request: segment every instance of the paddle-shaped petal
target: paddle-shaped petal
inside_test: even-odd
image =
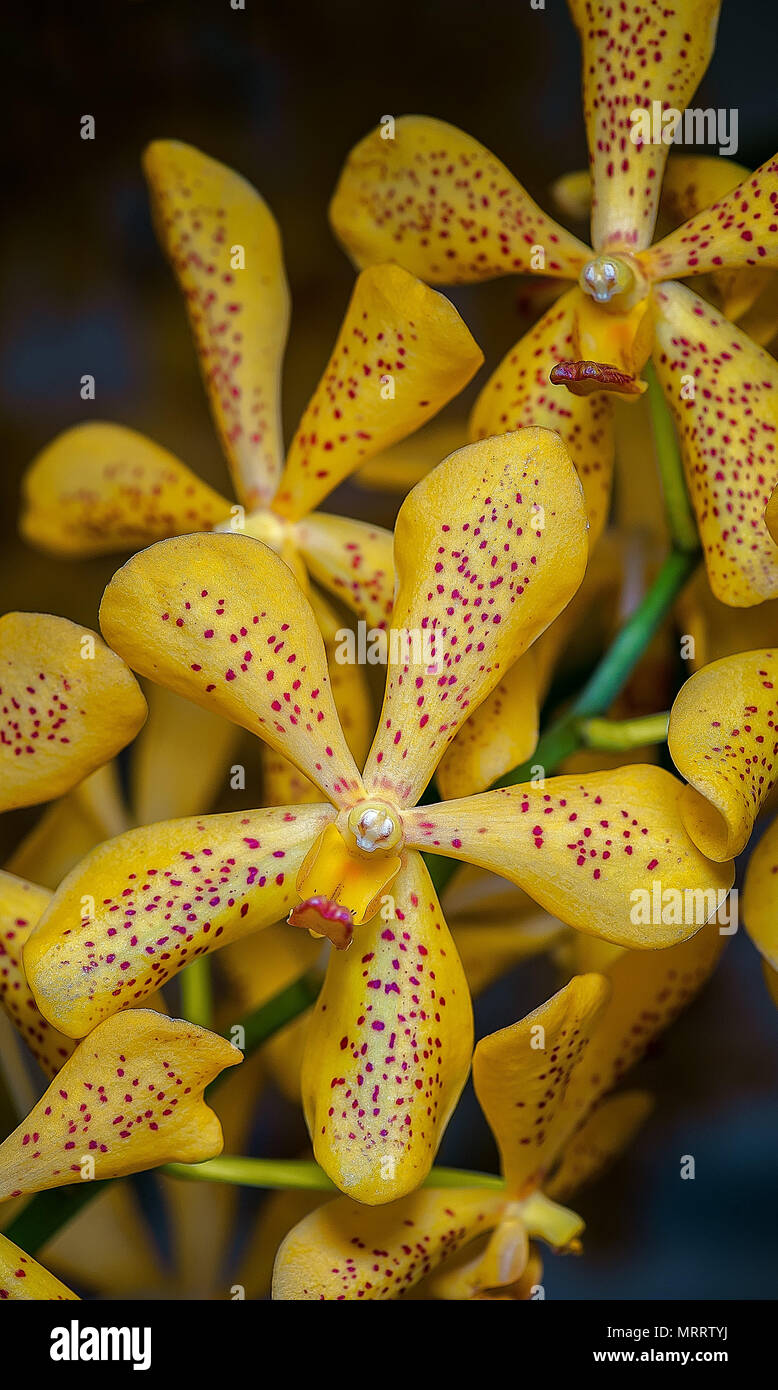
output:
[[[390,531],[367,523],[315,512],[297,524],[296,535],[300,550],[313,577],[363,619],[369,628],[385,628],[392,607],[394,587],[393,536]]]
[[[743,887],[742,912],[745,927],[757,948],[772,971],[778,971],[778,818],[771,824],[750,856]]]
[[[630,765],[611,771],[547,778],[544,786],[518,785],[404,813],[405,842],[421,849],[465,860],[491,870],[515,882],[548,911],[573,927],[617,944],[639,948],[665,947],[689,936],[716,911],[734,881],[733,865],[710,862],[689,838],[681,818],[682,784],[667,771],[648,765]],[[660,912],[655,912],[655,885],[659,886]],[[694,912],[687,911],[684,893],[689,891]],[[680,894],[678,913],[667,905]]]
[[[345,741],[333,702],[323,644],[310,604],[283,560],[261,542],[247,536],[225,533],[182,537],[159,543],[136,555],[116,573],[106,589],[100,609],[101,626],[108,641],[140,673],[257,734],[294,763],[332,799],[342,805],[354,798],[362,784]]]
[[[586,563],[586,522],[581,486],[564,445],[552,431],[531,428],[475,443],[450,456],[409,494],[398,516],[395,532],[395,562],[398,590],[393,612],[386,692],[380,722],[364,772],[365,786],[402,804],[415,804],[463,720],[489,695],[508,669],[565,606],[581,583]]]
[[[19,1301],[27,1300],[42,1301],[78,1300],[78,1296],[52,1274],[4,1236],[0,1234],[0,1300]]]
[[[414,1190],[430,1170],[439,1142],[467,1077],[473,1036],[472,1012],[464,973],[427,871],[419,855],[409,853],[380,912],[356,931],[350,951],[332,951],[325,984],[315,1008],[306,1041],[302,1080],[305,1115],[318,1162],[342,1191],[369,1205],[390,1202]]]
[[[233,723],[173,694],[162,686],[149,683],[146,689],[149,717],[133,749],[130,772],[133,811],[138,824],[144,825],[163,820],[193,815],[209,808],[218,792],[229,786],[231,767],[241,735]],[[285,798],[284,804],[292,804],[297,798]]]
[[[273,509],[286,517],[299,518],[318,505],[337,485],[364,462],[422,426],[466,385],[483,361],[483,355],[451,302],[396,264],[369,267],[358,277],[333,353],[293,439]]]
[[[98,1021],[143,999],[193,959],[283,918],[297,900],[295,878],[307,851],[332,814],[330,806],[320,805],[230,813],[168,822],[132,830],[98,847],[68,875],[24,949],[24,964],[35,998],[44,1016],[71,1037],[83,1037]]]
[[[596,250],[620,248],[632,253],[650,244],[653,233],[664,168],[669,149],[662,137],[661,120],[658,136],[651,130],[656,102],[661,116],[668,107],[683,111],[706,70],[714,45],[720,0],[674,0],[673,4],[652,0],[624,0],[618,5],[599,0],[569,0],[571,12],[581,40],[583,99],[592,174],[592,244]]]
[[[350,153],[330,207],[331,225],[358,267],[393,259],[428,282],[442,284],[466,283],[538,269],[538,252],[543,253],[543,274],[574,279],[589,257],[588,248],[543,213],[503,164],[480,143],[450,124],[430,117],[404,116],[395,121],[391,139],[382,126],[370,133]]]
[[[230,503],[202,481],[168,451],[137,432],[119,425],[95,422],[79,425],[62,433],[35,458],[23,480],[24,508],[20,525],[25,538],[42,549],[64,556],[88,556],[135,549],[172,535],[210,529],[229,516]]]
[[[778,366],[774,359],[686,287],[670,283],[654,290],[657,309],[655,366],[678,427],[690,496],[696,513],[711,586],[716,597],[732,606],[744,607],[778,596],[778,551],[764,523],[765,506],[778,479]]]
[[[100,1023],[73,1053],[30,1114],[0,1145],[0,1200],[76,1183],[90,1178],[103,1179],[123,1176],[171,1161],[196,1162],[216,1156],[223,1148],[220,1121],[203,1100],[203,1089],[225,1068],[243,1061],[240,1051],[222,1037],[184,1021],[170,1019],[151,1010],[134,1010]]]
[[[52,896],[49,891],[6,872],[0,872],[0,1004],[6,1011],[45,1073],[50,1077],[55,1076],[75,1047],[73,1040],[54,1029],[39,1011],[26,978],[22,957],[23,948],[33,929],[48,906]]]
[[[627,1147],[646,1120],[653,1106],[653,1099],[647,1092],[629,1091],[606,1099],[592,1113],[566,1146],[560,1162],[552,1177],[544,1183],[544,1192],[555,1200],[566,1201],[582,1186],[596,1178]]]
[[[668,749],[679,772],[688,782],[679,805],[689,836],[710,859],[732,859],[746,847],[759,811],[774,782],[778,737],[775,730],[778,719],[778,651],[763,649],[723,658],[695,672],[680,690],[671,711],[668,733]]]
[[[62,795],[115,755],[136,735],[146,716],[146,704],[136,681],[121,659],[94,633],[62,617],[14,612],[0,617],[0,811],[30,805]]]
[[[280,377],[289,319],[289,296],[278,229],[271,212],[256,190],[241,176],[187,144],[166,140],[153,142],[144,153],[144,170],[149,183],[156,230],[184,295],[213,417],[229,463],[239,500],[250,507],[269,502],[278,483],[283,457],[280,411]]]

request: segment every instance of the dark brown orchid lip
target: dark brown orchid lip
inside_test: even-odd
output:
[[[598,391],[609,391],[627,395],[638,395],[643,393],[646,385],[640,379],[621,371],[609,364],[587,361],[564,361],[555,365],[550,373],[550,381],[555,385],[565,385],[573,394],[582,396]]]
[[[287,919],[289,924],[303,928],[329,939],[335,949],[344,950],[350,946],[353,933],[353,919],[348,909],[326,897],[317,895],[300,902],[291,910]]]

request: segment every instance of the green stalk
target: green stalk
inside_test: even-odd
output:
[[[209,1029],[213,1028],[213,998],[210,963],[208,956],[201,956],[190,963],[183,971],[181,977],[181,1004],[183,1016],[190,1022]]]
[[[311,1190],[337,1193],[338,1189],[315,1162],[299,1160],[277,1160],[236,1156],[222,1156],[196,1164],[173,1163],[165,1165],[162,1171],[172,1177],[189,1181],[228,1183],[257,1188]],[[504,1179],[497,1175],[439,1167],[434,1167],[424,1182],[423,1186],[434,1188],[478,1187],[499,1190],[505,1186]]]
[[[668,527],[674,549],[688,553],[696,553],[699,547],[697,528],[686,486],[680,448],[673,420],[653,366],[650,361],[645,368],[645,376],[648,382],[648,399],[652,422],[656,455]]]
[[[665,712],[624,720],[611,720],[604,718],[593,718],[582,720],[579,727],[579,733],[584,747],[608,751],[622,752],[664,742],[667,737],[669,713]]]

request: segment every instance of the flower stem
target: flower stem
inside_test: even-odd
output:
[[[205,1028],[213,1028],[213,1000],[210,961],[206,955],[192,961],[181,974],[181,1004],[183,1016],[190,1022]]]
[[[338,1189],[315,1162],[298,1160],[278,1160],[237,1156],[223,1156],[197,1164],[170,1163],[161,1170],[170,1176],[184,1180],[229,1183],[258,1188],[312,1190],[337,1193]],[[479,1187],[499,1190],[505,1186],[504,1179],[496,1175],[441,1167],[434,1167],[424,1182],[423,1186],[434,1188]]]
[[[651,415],[657,461],[665,507],[666,518],[674,549],[694,554],[699,548],[698,533],[685,482],[680,448],[671,412],[668,407],[653,365],[649,362],[644,369],[648,387],[648,401]]]
[[[608,751],[622,752],[665,741],[667,736],[669,713],[665,712],[620,721],[597,717],[581,720],[579,727],[579,733],[584,747]]]

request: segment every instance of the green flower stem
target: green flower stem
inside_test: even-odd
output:
[[[584,747],[608,751],[622,752],[666,741],[670,713],[665,712],[619,721],[598,717],[582,720],[579,727],[579,733]]]
[[[652,422],[655,447],[668,527],[674,549],[694,554],[699,548],[697,528],[686,487],[680,449],[674,423],[653,365],[650,361],[643,370],[648,383],[648,399]]]
[[[206,1028],[213,1028],[213,998],[210,961],[206,955],[193,960],[181,974],[181,1004],[183,1016],[190,1022]]]
[[[338,1189],[315,1162],[298,1160],[278,1160],[237,1156],[223,1156],[197,1164],[170,1163],[161,1170],[170,1176],[184,1180],[227,1183],[260,1188],[310,1190],[338,1193]],[[496,1175],[441,1167],[432,1169],[422,1186],[434,1188],[478,1187],[499,1190],[505,1186],[504,1179]]]
[[[278,1031],[301,1014],[315,1002],[321,989],[322,977],[318,971],[312,969],[240,1020],[237,1026],[243,1029],[244,1055],[253,1053]],[[232,1028],[227,1035],[232,1036]]]

